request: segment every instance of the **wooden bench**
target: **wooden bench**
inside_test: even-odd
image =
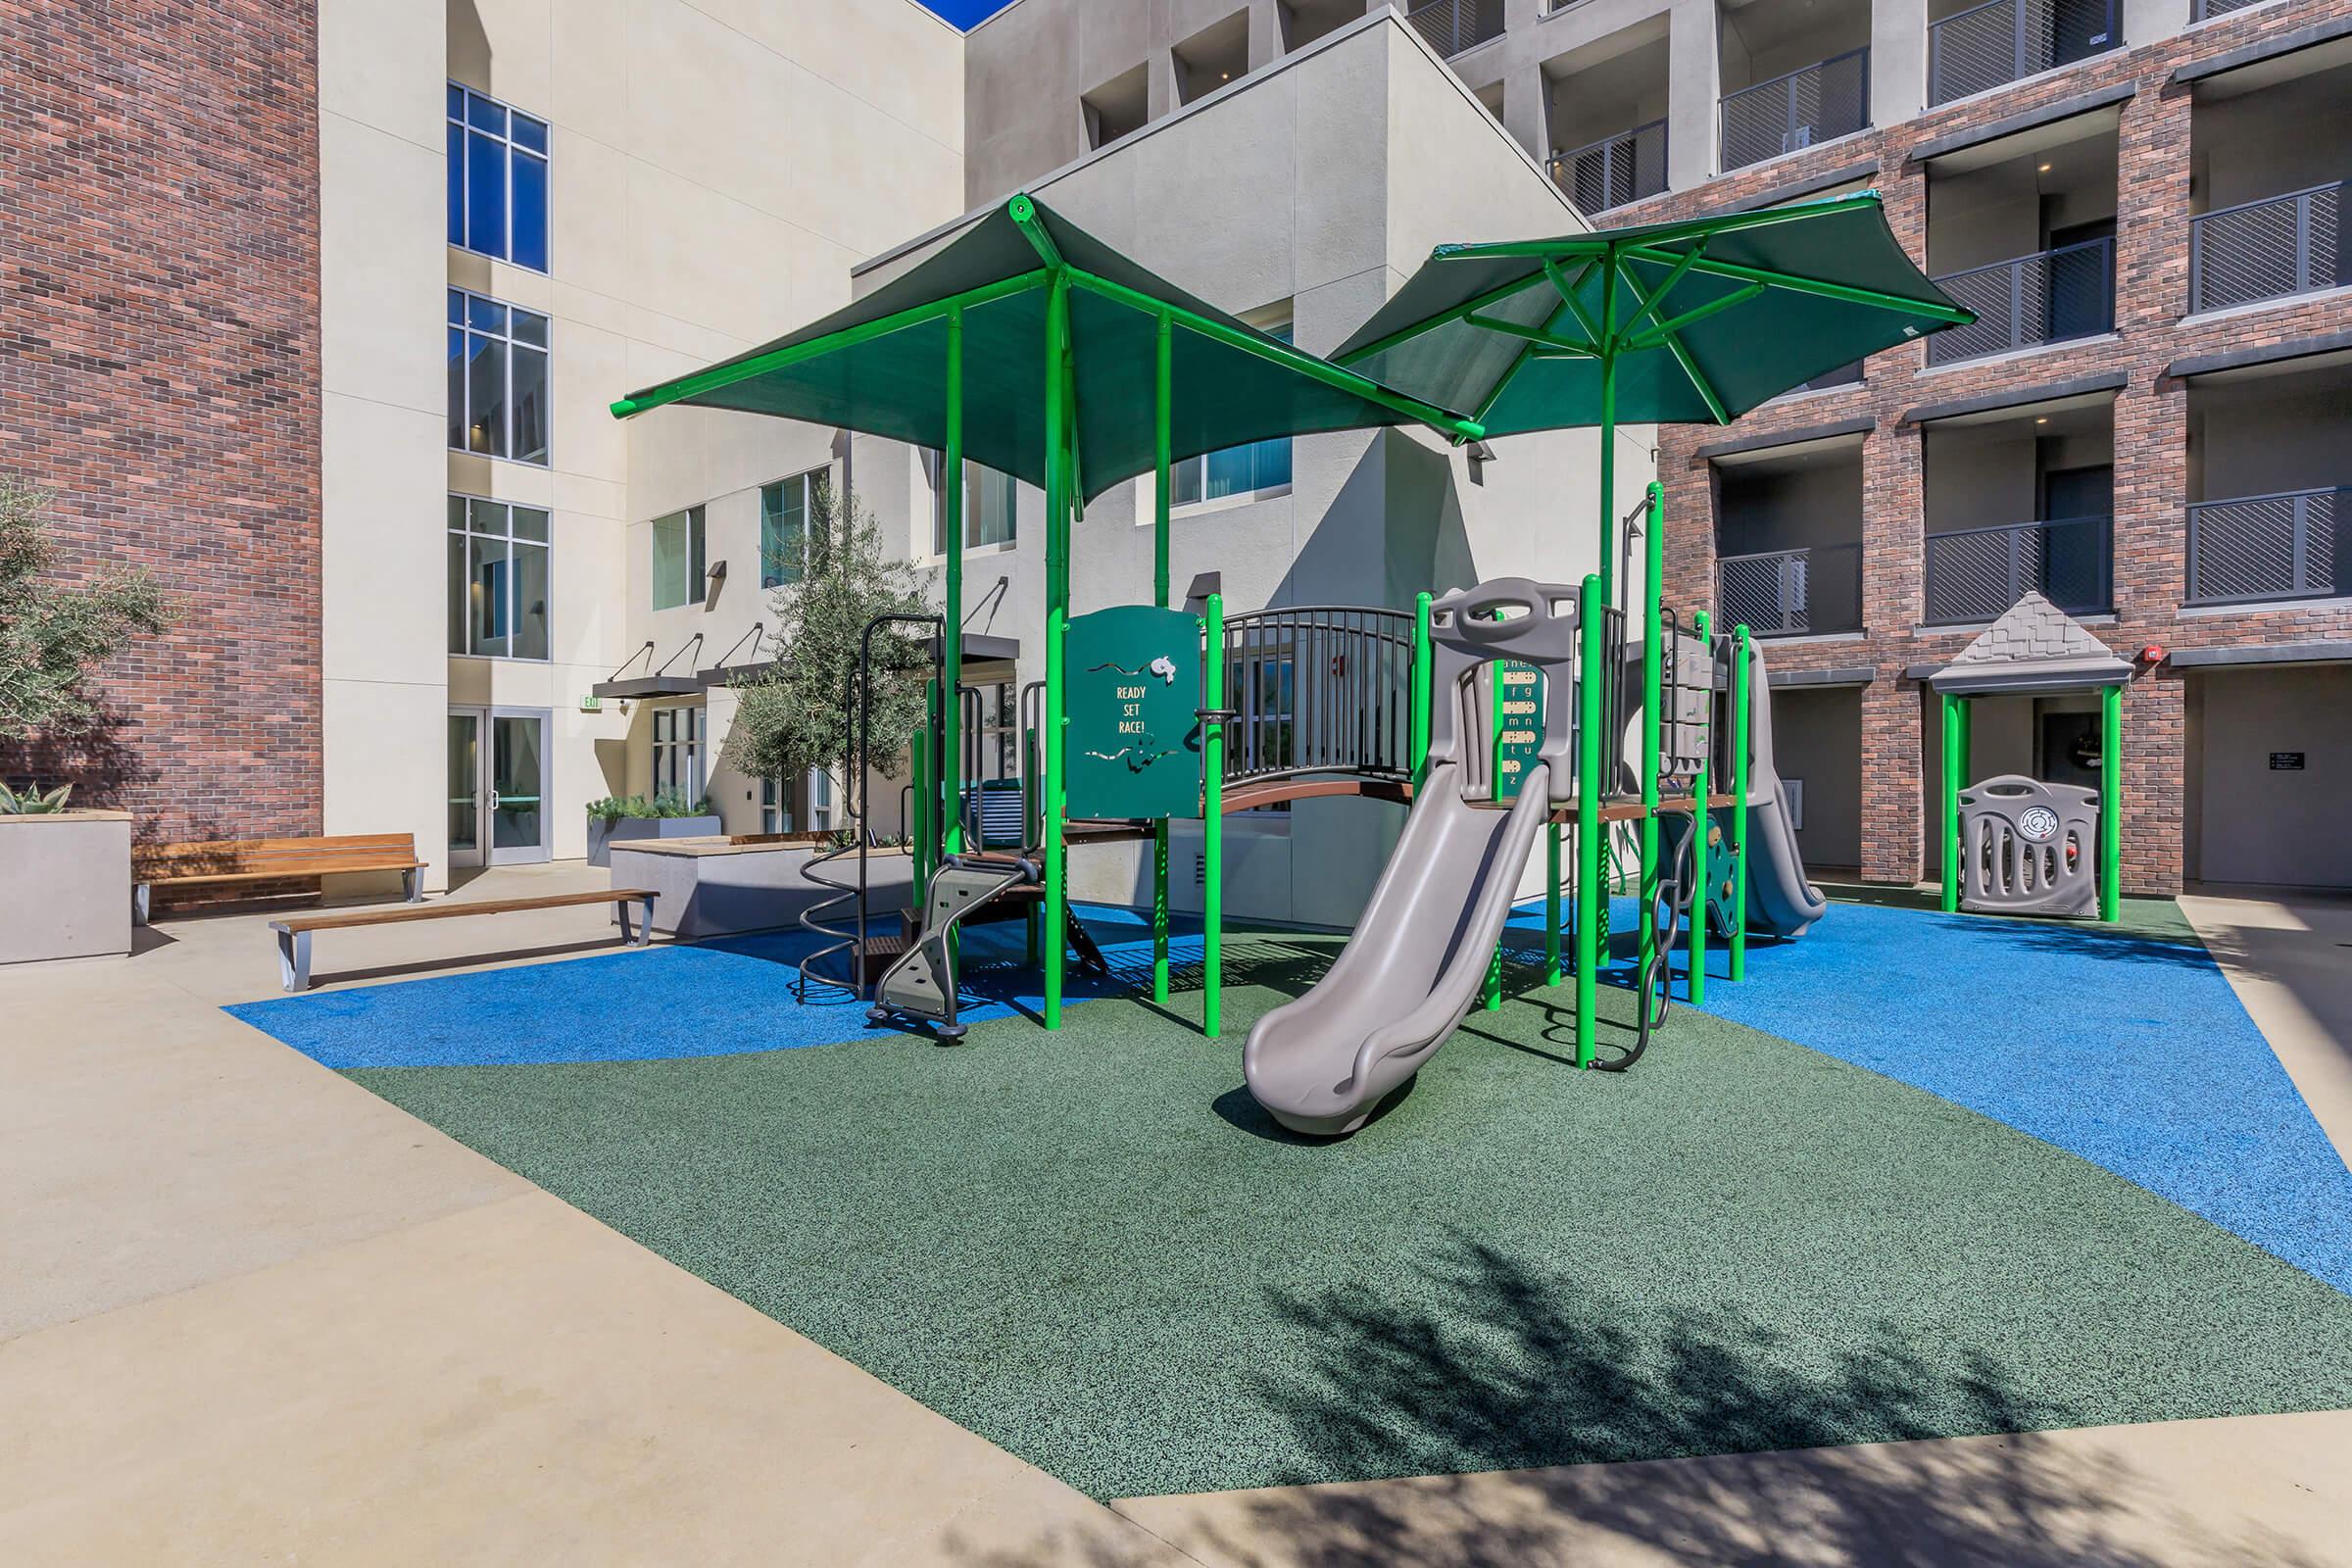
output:
[[[535,897],[336,910],[289,917],[270,922],[277,941],[283,990],[300,993],[310,988],[311,934],[320,931],[612,903],[623,940],[633,947],[646,947],[650,941],[655,891],[623,888]],[[632,932],[630,906],[639,906],[639,918]]]
[[[408,903],[416,904],[420,895],[420,873],[426,864],[418,859],[411,833],[166,844],[133,850],[134,924],[148,920],[150,888],[256,883],[356,872],[400,871]]]

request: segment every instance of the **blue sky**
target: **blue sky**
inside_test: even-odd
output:
[[[967,29],[1010,2],[1010,0],[919,0],[929,9],[959,27]]]

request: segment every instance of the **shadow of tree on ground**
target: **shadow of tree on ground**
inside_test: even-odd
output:
[[[1888,1329],[1824,1356],[1801,1353],[1732,1318],[1684,1312],[1633,1331],[1608,1290],[1541,1276],[1492,1247],[1454,1239],[1385,1300],[1338,1292],[1275,1297],[1276,1311],[1321,1346],[1317,1365],[1301,1380],[1253,1379],[1252,1391],[1294,1435],[1298,1482],[1418,1477],[1385,1486],[1320,1485],[1230,1494],[1196,1511],[1139,1506],[1137,1511],[1199,1561],[1260,1568],[1360,1568],[1400,1563],[1485,1568],[1660,1560],[1724,1565],[2139,1568],[2183,1564],[2304,1568],[2315,1560],[2259,1529],[2226,1532],[2191,1518],[2126,1460],[2096,1445],[2031,1434],[1911,1446],[1886,1440],[2013,1432],[2051,1419],[2046,1400],[2029,1407],[2002,1367],[1979,1357],[1958,1368],[1931,1363]],[[1067,1532],[1017,1550],[968,1550],[962,1559],[996,1568],[1046,1563],[1121,1564],[1151,1560],[1134,1536],[1107,1526],[1092,1538]]]

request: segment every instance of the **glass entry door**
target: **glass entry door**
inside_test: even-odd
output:
[[[454,867],[478,867],[484,863],[481,820],[483,765],[481,737],[485,714],[479,710],[458,710],[449,714],[447,769],[448,773],[448,824],[449,863]]]
[[[475,709],[451,711],[449,749],[451,864],[458,866],[540,862],[551,858],[548,752],[545,743],[549,714],[544,710]]]

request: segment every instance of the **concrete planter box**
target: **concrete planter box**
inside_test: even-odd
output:
[[[36,815],[0,815],[0,963],[58,958],[127,955],[131,946],[131,818],[128,812],[85,810]]]
[[[628,841],[710,837],[723,833],[722,821],[715,814],[660,818],[628,817],[610,819],[590,817],[587,824],[588,864],[609,866],[612,845]]]
[[[644,888],[657,893],[655,929],[684,941],[793,926],[807,907],[831,894],[802,878],[801,868],[822,849],[813,836],[713,838],[650,840],[612,845],[612,886]],[[896,929],[895,911],[909,897],[908,860],[904,852],[875,851],[869,858],[869,906],[877,923]],[[836,861],[828,868],[846,882],[855,878],[852,862]]]

